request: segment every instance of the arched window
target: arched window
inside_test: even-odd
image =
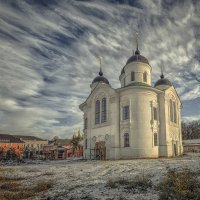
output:
[[[155,107],[153,107],[153,110],[154,120],[157,120],[158,116],[157,118],[157,108]]]
[[[143,81],[146,82],[147,82],[147,72],[144,72],[143,75]]]
[[[131,72],[131,81],[135,81],[135,72]]]
[[[105,123],[107,118],[106,113],[106,100],[105,96],[102,100],[102,113],[101,120],[102,124],[104,121]]]
[[[100,122],[100,102],[98,99],[95,104],[95,124],[99,124]]]
[[[171,98],[170,101],[170,121],[176,123],[177,123],[177,114],[176,103],[174,100],[173,102]]]
[[[176,109],[176,105],[174,101],[173,103],[173,108],[174,114],[173,112],[174,123],[177,123],[177,118]]]
[[[173,122],[173,103],[171,99],[170,100],[170,121]]]
[[[158,138],[157,133],[154,133],[154,146],[158,146]]]
[[[124,106],[122,112],[123,112],[123,116],[122,114],[123,118],[121,119],[125,120],[129,119],[130,115],[129,117],[130,113],[129,115],[129,106]]]
[[[124,147],[129,147],[130,146],[129,143],[129,135],[130,134],[126,133],[124,135]]]

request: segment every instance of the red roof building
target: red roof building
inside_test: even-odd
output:
[[[23,146],[24,142],[19,139],[14,137],[14,136],[7,134],[0,134],[0,160],[4,158],[12,158],[17,157],[21,159],[22,159],[23,153]]]

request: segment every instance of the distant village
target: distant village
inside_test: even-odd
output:
[[[79,130],[78,133],[74,134],[73,135],[71,139],[60,139],[59,137],[55,137],[51,140],[47,140],[39,138],[39,137],[24,135],[16,135],[4,134],[0,134],[0,160],[15,160],[21,162],[24,160],[30,159],[35,160],[52,160],[63,159],[78,158],[82,158],[83,156],[83,137]]]

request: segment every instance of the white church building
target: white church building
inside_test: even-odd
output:
[[[103,75],[101,68],[98,76],[93,81],[91,85],[91,92],[86,101],[78,107],[84,112],[84,157],[87,159],[101,159],[99,160],[120,159],[147,158],[170,157],[181,155],[183,150],[182,146],[181,117],[180,113],[181,105],[180,99],[175,89],[169,80],[164,77],[163,72],[158,81],[152,87],[151,78],[152,68],[146,58],[141,55],[137,47],[135,54],[130,57],[121,71],[119,78],[121,84],[121,88],[113,89],[108,81]]]

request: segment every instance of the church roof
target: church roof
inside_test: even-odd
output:
[[[33,136],[17,135],[14,135],[14,137],[18,138],[23,141],[24,140],[31,140],[42,141],[46,141],[46,140]]]
[[[103,73],[100,67],[99,77],[98,75],[95,79],[94,77],[94,79],[92,83],[92,84],[98,82],[102,82],[106,84],[109,84],[109,82],[103,75]]]
[[[103,76],[97,76],[93,81],[92,83],[99,82],[103,82],[107,84],[109,84],[109,81]]]
[[[163,73],[160,77],[160,79],[155,83],[154,87],[160,86],[161,85],[165,85],[172,86],[172,84],[168,79],[164,78],[164,77]]]
[[[143,57],[145,56],[140,55],[140,51],[138,50],[138,46],[137,48],[134,55],[133,55],[127,60],[126,64],[121,71],[121,75],[122,73],[123,75],[125,66],[132,62],[140,62],[145,63],[149,65],[149,63],[147,59],[148,58]]]
[[[128,60],[126,64],[126,65],[132,62],[142,62],[148,64],[149,64],[148,60],[146,60],[148,59],[143,56],[139,54],[134,54],[136,55],[132,55]]]

